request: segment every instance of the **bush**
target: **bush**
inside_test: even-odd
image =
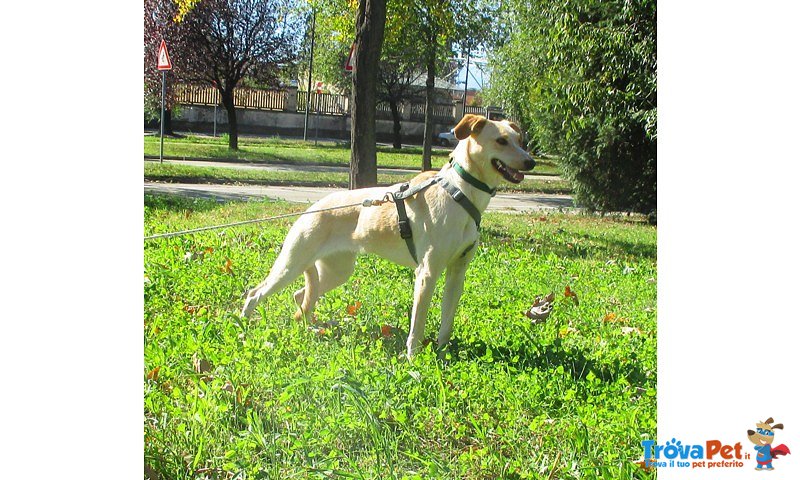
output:
[[[572,182],[576,201],[591,210],[652,212],[656,207],[656,7],[654,1],[627,2],[620,0],[598,2],[591,0],[567,0],[563,2],[540,0],[513,0],[508,3],[510,23],[509,38],[491,57],[493,81],[489,94],[493,100],[516,114],[536,144],[545,152],[560,157],[563,175]]]

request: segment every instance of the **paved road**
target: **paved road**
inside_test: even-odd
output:
[[[166,193],[201,198],[206,198],[228,200],[247,200],[265,198],[280,199],[292,202],[305,203],[310,203],[318,200],[332,192],[342,190],[335,188],[234,185],[158,183],[145,181],[144,188],[145,193]],[[488,206],[488,211],[524,212],[557,209],[569,209],[573,207],[573,202],[571,196],[559,195],[498,193]]]
[[[345,173],[349,172],[349,167],[343,166],[323,166],[296,164],[264,164],[203,160],[169,160],[165,159],[163,163],[170,164],[209,167],[216,167],[246,170],[277,171],[291,171],[324,172]],[[382,174],[402,176],[406,177],[420,172],[419,170],[387,168],[378,168],[378,173]],[[527,179],[536,180],[560,180],[560,176],[548,175],[525,174]],[[159,161],[156,159],[148,158],[144,161]]]

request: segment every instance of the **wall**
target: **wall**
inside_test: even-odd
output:
[[[237,118],[240,133],[269,136],[303,137],[305,113],[237,108]],[[180,105],[180,115],[172,119],[173,130],[199,133],[213,133],[215,107],[202,105]],[[350,141],[351,117],[339,115],[309,114],[309,123],[308,138],[315,138],[318,129],[319,138],[332,138]],[[401,133],[403,137],[403,143],[421,145],[424,133],[424,122],[409,120],[401,121]],[[376,135],[379,142],[391,143],[393,139],[393,121],[378,119],[376,123]],[[216,107],[217,134],[227,133],[227,114],[224,108]],[[455,126],[455,122],[435,123],[433,128],[436,133],[448,131]]]

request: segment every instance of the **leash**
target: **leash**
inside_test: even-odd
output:
[[[269,217],[230,223],[221,225],[203,227],[175,232],[157,234],[144,237],[144,241],[155,239],[167,238],[205,231],[263,222],[308,214],[317,213],[359,206],[365,207],[378,206],[390,201],[388,198],[392,193],[388,193],[383,199],[377,200],[367,199],[362,202],[316,210],[290,213]]]
[[[167,238],[207,231],[263,222],[315,213],[330,211],[359,206],[364,207],[378,206],[390,202],[395,203],[398,213],[399,227],[401,238],[405,240],[408,249],[415,262],[419,263],[413,241],[411,227],[405,208],[405,199],[418,193],[435,184],[439,184],[473,219],[479,231],[480,230],[481,214],[477,209],[460,189],[446,180],[441,175],[437,175],[409,189],[409,183],[402,184],[398,192],[387,192],[381,200],[366,199],[361,202],[316,210],[290,213],[269,217],[198,228],[174,232],[156,234],[144,237],[144,241],[158,239]],[[457,162],[451,161],[454,169],[467,182],[492,196],[496,194],[496,189],[491,189],[468,173]]]

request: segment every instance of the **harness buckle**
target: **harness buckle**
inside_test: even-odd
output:
[[[398,221],[399,227],[400,235],[402,239],[407,239],[412,237],[412,231],[407,217]]]

